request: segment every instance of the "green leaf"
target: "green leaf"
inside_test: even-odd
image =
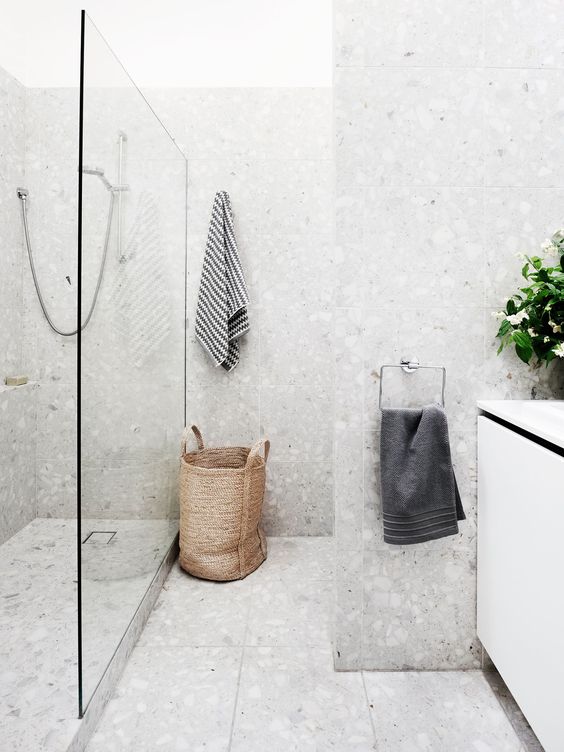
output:
[[[512,336],[512,339],[515,344],[516,352],[520,359],[528,364],[533,354],[533,349],[530,335],[526,332],[519,330],[515,330]]]
[[[533,256],[532,258],[531,256],[531,262],[533,266],[536,270],[540,270],[542,267],[542,259],[537,256]]]
[[[498,337],[503,337],[511,331],[512,327],[508,320],[504,319],[501,324],[498,331],[497,336]]]
[[[515,302],[512,298],[507,301],[506,310],[508,315],[511,315],[515,314],[517,310]]]

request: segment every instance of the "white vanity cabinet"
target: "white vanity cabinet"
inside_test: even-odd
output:
[[[559,449],[541,445],[532,437],[526,437],[484,415],[478,421],[478,636],[547,752],[564,752],[564,458]]]

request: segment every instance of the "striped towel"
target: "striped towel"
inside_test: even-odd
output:
[[[239,363],[239,348],[238,339],[249,330],[247,307],[249,299],[236,244],[229,196],[224,190],[215,194],[200,284],[196,317],[196,337],[217,366],[221,365],[226,371],[230,371]]]

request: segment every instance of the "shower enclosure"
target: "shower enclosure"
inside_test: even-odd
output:
[[[178,509],[176,484],[180,438],[185,418],[186,159],[87,15],[81,14],[80,87],[29,89],[0,69],[1,117],[5,147],[0,151],[2,242],[7,272],[1,277],[0,340],[1,353],[0,430],[5,450],[0,457],[0,602],[6,605],[0,614],[0,749],[65,749],[84,732],[77,719],[91,712],[91,725],[140,628],[176,541]],[[22,386],[4,386],[5,378],[24,375],[29,380]]]

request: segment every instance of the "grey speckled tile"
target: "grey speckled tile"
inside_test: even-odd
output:
[[[367,549],[364,554],[364,599],[362,645],[362,667],[384,670],[405,670],[409,669],[432,670],[463,668],[480,668],[481,647],[476,636],[475,612],[476,594],[475,553],[457,554],[451,549],[418,551],[416,547],[390,547],[388,551]]]
[[[363,687],[360,674],[340,674],[334,673],[329,649],[296,647],[292,648],[267,648],[245,649],[231,748],[232,752],[253,752],[268,749],[272,752],[313,752],[324,750],[366,752],[376,749]]]
[[[260,345],[260,383],[264,386],[287,385],[327,387],[332,384],[333,374],[333,315],[330,309],[312,311],[309,305],[301,303],[291,307],[266,307],[261,311]]]
[[[262,386],[260,391],[261,405],[261,433],[268,436],[271,441],[270,459],[282,461],[332,461],[332,425],[329,419],[332,410],[333,396],[329,387],[296,386]]]
[[[486,65],[494,67],[520,67],[524,68],[547,67],[564,68],[564,38],[562,34],[564,23],[564,5],[558,0],[538,0],[534,3],[530,3],[525,0],[485,0],[485,10],[487,21],[485,27]]]
[[[308,536],[331,535],[333,531],[333,509],[332,462],[278,462],[274,461],[268,464],[267,487],[263,509],[263,524],[267,535],[301,535]]]
[[[117,691],[107,707],[99,727],[88,745],[88,752],[120,752],[124,749],[152,750],[156,749],[198,752],[225,752],[228,746],[241,654],[240,648],[147,648],[139,647],[133,653],[123,675]]]
[[[252,595],[248,628],[245,643],[251,646],[273,646],[277,647],[300,646],[326,646],[330,643],[333,613],[333,583],[307,580],[265,580],[257,579]]]
[[[521,744],[481,672],[413,672],[409,673],[363,672],[373,720],[378,740],[378,750],[388,752],[465,752],[472,750],[479,752],[522,752]]]
[[[184,572],[176,563],[142,634],[138,644],[145,647],[200,646],[229,647],[243,645],[249,610],[249,600],[252,586],[250,580],[219,583],[197,579]]]
[[[523,745],[523,752],[544,752],[543,748],[516,702],[504,681],[491,662],[491,669],[483,672],[485,677],[521,741]]]
[[[564,187],[564,159],[559,147],[564,137],[563,105],[560,99],[560,94],[564,85],[564,70],[491,69],[486,72],[488,85],[484,93],[486,98],[486,116],[488,124],[486,151],[486,186]]]

